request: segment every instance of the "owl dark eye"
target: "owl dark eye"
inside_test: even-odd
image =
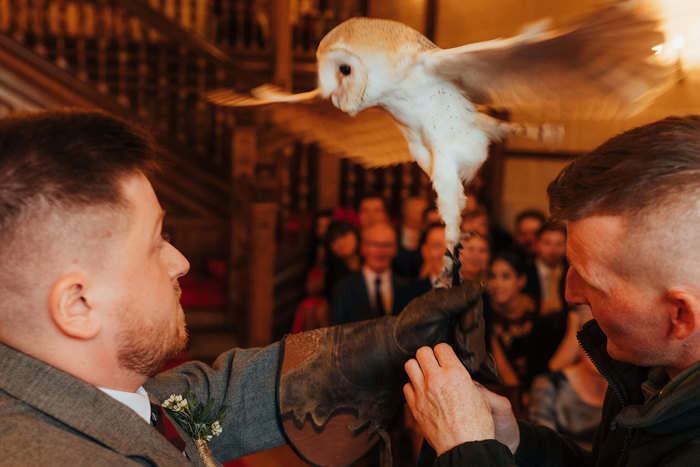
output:
[[[346,76],[351,74],[351,68],[349,65],[345,64],[341,64],[339,67],[339,71],[344,75],[346,75]]]

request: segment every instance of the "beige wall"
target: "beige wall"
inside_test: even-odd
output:
[[[506,156],[504,163],[502,207],[501,218],[496,220],[502,227],[512,232],[514,225],[514,218],[521,211],[525,209],[539,209],[548,216],[548,208],[546,194],[546,189],[548,185],[571,159],[561,158],[542,158],[534,154],[530,156]]]

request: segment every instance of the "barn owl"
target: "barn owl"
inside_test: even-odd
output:
[[[486,105],[555,119],[580,105],[588,106],[589,117],[632,114],[644,108],[669,83],[670,69],[654,61],[652,47],[664,43],[664,36],[649,13],[626,2],[595,11],[575,26],[552,31],[546,21],[531,25],[516,36],[442,50],[413,28],[394,21],[369,18],[352,18],[332,29],[321,41],[317,50],[318,88],[304,94],[285,94],[268,87],[257,88],[252,100],[230,91],[215,91],[207,97],[216,104],[237,106],[276,102],[299,103],[321,98],[329,99],[335,107],[353,117],[372,107],[381,108],[392,116],[407,142],[410,155],[429,176],[437,195],[437,206],[446,226],[446,244],[450,250],[459,243],[461,213],[466,201],[462,183],[470,181],[487,157],[489,144],[515,133],[537,136],[547,132],[547,127],[531,128],[494,119],[479,110]],[[311,127],[325,125],[310,113],[300,118],[290,118],[290,125]],[[370,165],[383,165],[380,160]]]

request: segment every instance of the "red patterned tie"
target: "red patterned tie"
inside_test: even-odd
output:
[[[179,451],[184,453],[186,442],[182,439],[174,425],[166,415],[162,407],[151,403],[151,421],[153,426]]]

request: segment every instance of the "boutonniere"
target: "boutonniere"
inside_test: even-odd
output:
[[[215,467],[207,442],[215,436],[219,436],[223,432],[221,424],[225,417],[226,405],[221,405],[217,411],[213,410],[214,400],[210,399],[205,405],[198,403],[196,396],[187,390],[181,395],[172,395],[162,403],[163,408],[168,411],[173,418],[188,434],[194,441],[202,460],[207,467]]]

